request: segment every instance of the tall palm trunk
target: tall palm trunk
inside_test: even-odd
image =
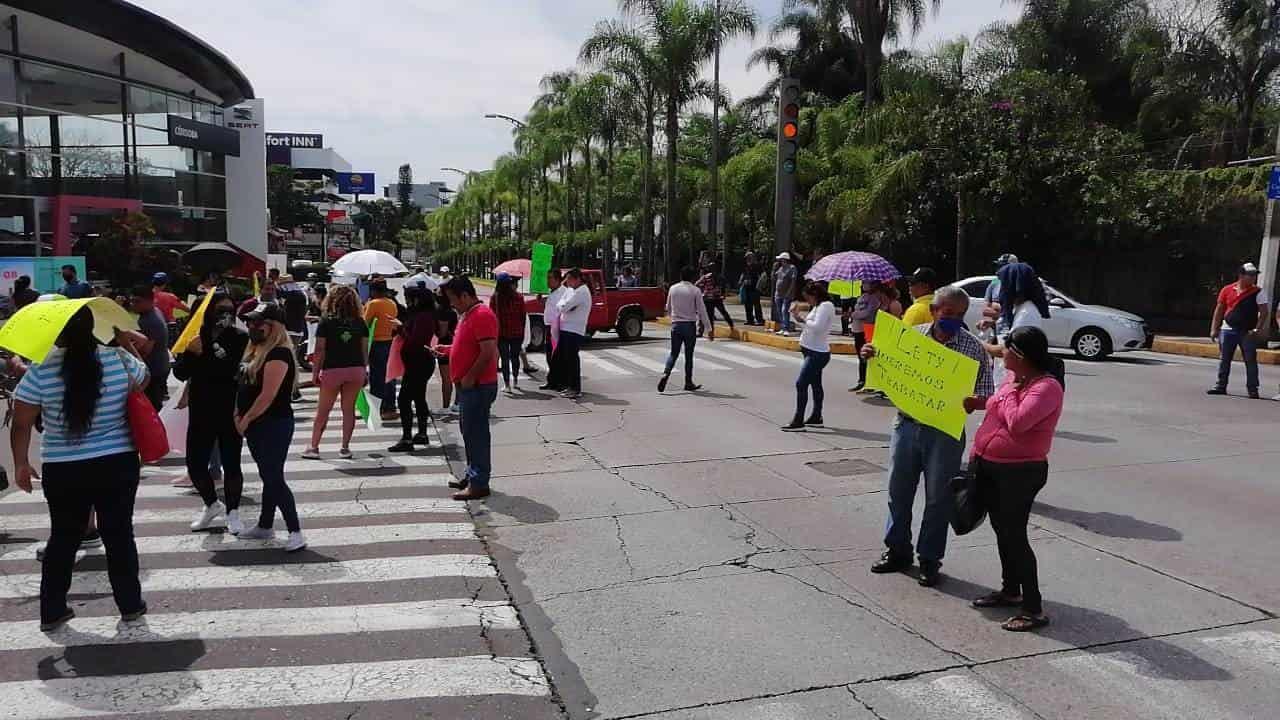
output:
[[[549,191],[548,164],[544,163],[542,166],[541,178],[542,190],[542,221],[539,229],[541,233],[546,233],[549,223],[548,215],[549,209]]]
[[[593,230],[595,225],[593,220],[592,185],[592,161],[591,140],[589,136],[583,146],[584,162],[584,171],[583,182],[585,194],[585,206],[583,227],[587,230]]]
[[[641,246],[644,250],[647,269],[647,281],[653,284],[654,262],[654,243],[652,227],[653,215],[652,170],[654,151],[656,103],[652,90],[646,97],[646,131],[644,152],[642,158],[643,177],[642,182],[642,203],[644,213],[640,223]]]
[[[613,182],[614,132],[610,131],[606,140],[605,191],[603,214],[603,222],[607,229],[612,221],[613,193]],[[602,268],[607,285],[612,278],[613,261],[614,253],[613,238],[611,230],[608,230],[602,240]]]
[[[664,214],[663,231],[664,250],[663,257],[663,279],[671,278],[672,259],[671,254],[675,229],[676,205],[677,150],[679,129],[678,122],[678,108],[675,96],[674,80],[667,94],[666,105],[666,130],[667,146],[666,169],[666,206]]]

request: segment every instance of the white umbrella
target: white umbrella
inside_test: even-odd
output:
[[[408,274],[408,270],[402,263],[389,253],[377,250],[361,250],[345,254],[332,264],[331,269],[336,272],[366,276],[374,274],[389,275]]]
[[[404,285],[407,286],[418,284],[424,285],[427,289],[433,292],[439,288],[440,284],[438,281],[425,273],[418,273],[405,279]]]

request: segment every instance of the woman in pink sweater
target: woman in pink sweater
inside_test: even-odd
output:
[[[1049,354],[1047,336],[1037,327],[1020,327],[1011,332],[1005,342],[1004,360],[1008,379],[986,402],[986,414],[975,436],[970,466],[977,475],[991,522],[997,538],[1003,578],[1002,589],[972,601],[975,607],[1020,607],[1022,612],[1003,624],[1004,629],[1021,633],[1048,625],[1049,618],[1044,614],[1037,576],[1037,561],[1027,535],[1029,516],[1036,495],[1047,483],[1049,449],[1064,404],[1063,362]]]

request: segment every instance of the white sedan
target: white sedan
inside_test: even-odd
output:
[[[1154,337],[1145,321],[1139,316],[1109,307],[1084,304],[1068,296],[1045,283],[1051,317],[1042,323],[1051,347],[1070,349],[1083,360],[1100,360],[1114,352],[1150,348]],[[971,329],[977,328],[982,320],[986,305],[985,292],[996,276],[977,276],[953,283],[970,295],[970,306],[965,319]]]

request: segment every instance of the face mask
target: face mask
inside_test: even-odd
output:
[[[964,326],[963,320],[956,318],[949,318],[946,317],[937,319],[936,324],[939,329],[945,333],[950,334],[958,333]]]
[[[233,311],[228,310],[218,311],[215,317],[215,324],[217,328],[225,330],[233,326],[235,322],[235,319]]]
[[[249,331],[249,339],[255,344],[262,344],[267,338],[267,330],[264,328],[251,328]]]

